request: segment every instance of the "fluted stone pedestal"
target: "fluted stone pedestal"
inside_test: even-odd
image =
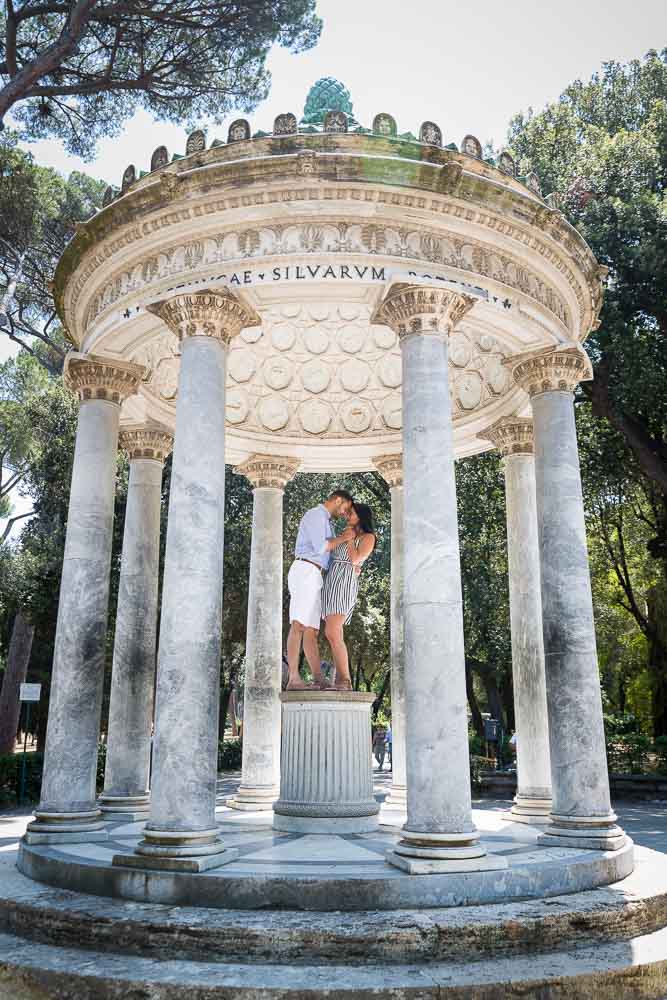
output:
[[[373,798],[370,709],[376,695],[369,693],[321,691],[294,691],[281,694],[283,721],[280,797],[274,806],[274,829],[287,832],[351,834],[373,831],[378,827],[379,804]]]

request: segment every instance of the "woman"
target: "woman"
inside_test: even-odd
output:
[[[376,538],[372,511],[367,505],[353,502],[347,515],[348,526],[354,530],[354,539],[342,542],[332,550],[329,568],[324,581],[322,596],[322,616],[325,620],[325,633],[331,648],[335,667],[335,690],[351,690],[352,686],[350,676],[348,654],[343,632],[344,626],[350,622],[356,602],[358,591],[358,578],[361,566],[371,554],[376,544]]]

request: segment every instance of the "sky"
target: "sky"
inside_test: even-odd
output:
[[[606,60],[626,61],[667,45],[667,0],[562,0],[548,4],[533,0],[480,0],[464,5],[430,0],[318,0],[318,11],[325,24],[317,47],[298,56],[276,47],[267,60],[273,77],[270,97],[249,115],[252,130],[270,131],[276,114],[293,111],[300,119],[308,89],[321,76],[336,76],[351,92],[355,118],[368,127],[377,112],[387,112],[395,117],[399,131],[417,132],[422,121],[433,120],[441,126],[445,143],[459,142],[467,132],[502,147],[511,116],[530,107],[539,110],[576,78],[588,79]],[[164,143],[171,153],[185,151],[186,129],[154,121],[142,111],[124,125],[121,135],[99,143],[95,159],[87,163],[66,154],[57,140],[26,145],[38,162],[67,174],[73,169],[84,170],[118,187],[125,167],[133,162],[138,170],[148,170],[152,151]],[[227,137],[227,126],[236,113],[220,126],[209,127],[208,140]],[[11,344],[0,335],[0,362],[13,352]],[[17,497],[16,513],[25,508]]]

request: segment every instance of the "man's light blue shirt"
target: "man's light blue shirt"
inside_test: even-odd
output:
[[[326,548],[327,541],[334,536],[333,528],[329,513],[321,503],[320,505],[307,511],[300,522],[295,549],[295,556],[315,563],[325,570],[329,567],[330,555]]]

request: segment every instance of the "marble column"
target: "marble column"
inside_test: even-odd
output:
[[[132,855],[115,855],[113,864],[197,872],[233,861],[236,852],[226,849],[218,835],[215,816],[217,769],[224,521],[226,351],[229,343],[244,327],[258,325],[260,319],[231,293],[204,292],[179,295],[151,308],[181,340],[181,351],[159,640],[150,814],[142,840]]]
[[[572,392],[579,382],[593,377],[590,362],[583,349],[578,345],[508,359],[516,383],[530,395],[534,425],[537,509],[541,565],[542,610],[550,741],[553,805],[550,824],[540,841],[546,844],[612,850],[623,846],[625,837],[611,808],[583,504]]]
[[[514,701],[517,743],[517,792],[509,817],[515,821],[538,825],[548,822],[551,809],[551,781],[540,584],[540,561],[537,522],[533,429],[532,420],[513,416],[502,418],[483,433],[501,452],[505,478],[508,558]]]
[[[297,470],[299,462],[289,458],[254,455],[234,471],[248,478],[253,487],[253,515],[249,582],[244,691],[242,778],[237,794],[227,801],[227,805],[242,810],[270,810],[280,793],[281,710],[282,662],[283,538],[283,498],[285,486]]]
[[[386,806],[404,811],[407,803],[406,782],[406,739],[405,728],[406,710],[403,602],[404,558],[404,532],[403,467],[401,455],[386,455],[374,459],[374,464],[389,486],[391,495],[391,546],[390,643],[392,756],[392,783],[390,793],[385,802]]]
[[[154,692],[162,477],[164,461],[172,446],[172,436],[164,427],[152,424],[126,426],[120,432],[120,446],[128,453],[130,466],[123,540],[110,695],[105,781],[100,803],[106,818],[144,819],[148,812],[151,744]]]
[[[403,366],[403,463],[405,516],[404,572],[404,622],[406,701],[407,822],[402,829],[402,841],[386,855],[389,862],[413,874],[507,867],[506,858],[488,858],[472,820],[467,723],[462,602],[451,406],[448,373],[448,335],[473,304],[475,300],[446,289],[394,283],[375,313],[372,322],[389,325],[400,337]]]
[[[86,840],[105,837],[96,798],[96,771],[104,672],[119,418],[122,401],[136,392],[146,368],[118,360],[71,352],[65,359],[64,383],[79,395],[80,402],[60,593],[40,804],[25,836],[28,843]]]

